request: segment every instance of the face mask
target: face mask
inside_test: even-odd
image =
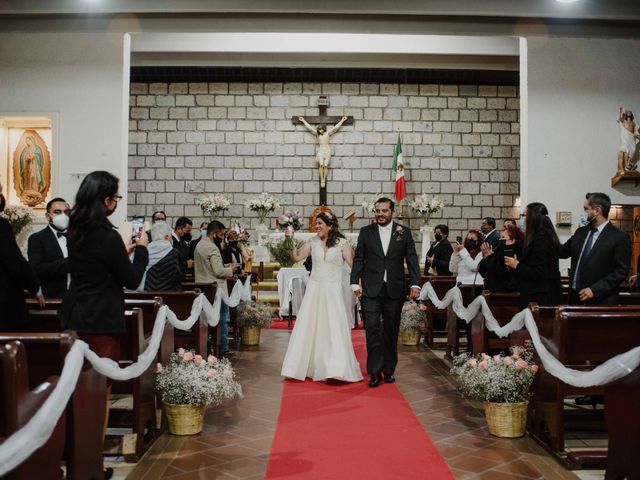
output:
[[[200,229],[201,238],[203,238],[207,235],[207,231],[206,229],[202,229],[201,231]]]
[[[480,229],[480,231],[484,234],[490,233],[488,232],[490,231],[488,226],[481,226]]]
[[[222,243],[222,239],[218,238],[219,237],[214,237],[214,239],[213,240],[216,245],[221,245]]]
[[[238,242],[236,241],[232,241],[228,242],[228,244],[230,247],[235,249],[238,246]]]
[[[65,213],[54,216],[53,219],[52,217],[51,224],[58,230],[63,231],[67,229],[69,225],[69,218]]]
[[[157,219],[159,220],[155,220],[154,223],[155,224],[157,225],[166,224],[166,220],[162,219]]]
[[[184,233],[182,239],[184,241],[187,243],[189,243],[191,241],[192,237],[191,233]]]
[[[466,240],[465,243],[465,248],[468,250],[472,250],[476,248],[477,244],[477,240],[473,239],[469,240]]]
[[[443,236],[439,234],[436,234],[434,237],[437,242],[440,242],[442,240]]]
[[[587,226],[591,224],[595,219],[595,216],[591,217],[588,216],[587,212],[583,211],[580,215],[580,222],[582,226]]]

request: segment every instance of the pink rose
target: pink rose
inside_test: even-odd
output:
[[[535,375],[537,373],[539,369],[538,365],[532,365],[531,368],[531,372]]]
[[[504,365],[507,366],[513,365],[514,361],[511,357],[505,357],[503,361]]]
[[[178,353],[181,356],[183,356],[185,352],[185,349],[183,348],[179,348]]]
[[[499,355],[494,355],[493,358],[494,362],[499,364],[500,363],[502,362],[502,357]]]
[[[194,359],[195,363],[199,365],[203,360],[202,356],[200,355],[195,355]]]
[[[183,356],[183,358],[185,361],[189,361],[193,360],[194,357],[192,353],[190,352],[185,352]]]
[[[488,362],[487,360],[483,360],[478,364],[479,368],[486,370],[488,367]]]
[[[209,369],[207,373],[207,376],[210,378],[215,378],[216,374],[217,376],[217,371],[214,369]]]
[[[162,372],[163,368],[162,364],[158,362],[156,365],[156,372],[158,373]]]
[[[528,363],[521,359],[519,359],[516,364],[516,367],[521,370],[526,368]]]
[[[475,359],[471,359],[466,363],[471,367],[476,367],[477,365],[477,360]]]
[[[490,360],[491,357],[485,353],[483,353],[482,352],[481,357],[483,360],[488,360],[486,361]]]
[[[207,362],[210,363],[215,363],[217,360],[216,356],[210,355],[207,358]]]

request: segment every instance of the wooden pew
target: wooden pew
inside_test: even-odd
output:
[[[552,325],[547,324],[540,328],[549,337],[541,335],[541,340],[550,353],[566,366],[578,370],[590,370],[595,366],[617,355],[640,345],[640,308],[625,306],[606,307],[571,306],[556,308],[554,321]],[[535,438],[546,446],[557,456],[562,458],[564,454],[565,419],[564,406],[564,398],[573,395],[603,395],[604,387],[577,388],[567,385],[541,369],[539,375],[534,384],[530,420],[530,431]],[[593,465],[598,465],[598,460],[602,455],[585,453],[571,456],[569,462]],[[626,412],[612,412],[606,409],[606,415],[624,416]]]
[[[508,350],[511,345],[510,338],[500,338],[486,328],[486,324],[484,316],[482,314],[475,317],[472,322],[472,334],[473,354],[487,353],[491,350]],[[512,317],[520,311],[519,304],[520,293],[492,293],[484,290],[483,295],[490,310],[500,326],[504,326],[511,321]]]
[[[447,330],[447,314],[446,310],[437,309],[428,299],[424,301],[427,307],[427,314],[428,318],[425,338],[426,344],[432,347],[435,346],[434,341],[434,336],[439,335],[446,336]],[[428,280],[441,300],[447,292],[456,285],[455,280],[456,276],[430,276],[432,277],[421,276],[421,288]]]
[[[189,282],[183,282],[181,285],[183,291],[194,291],[198,289],[203,293],[209,302],[213,305],[214,303],[217,290],[217,286],[216,284]],[[219,348],[218,341],[220,328],[218,324],[214,327],[209,327],[209,338],[208,351],[213,351],[215,356],[219,356]]]
[[[459,354],[460,336],[465,334],[466,336],[467,322],[458,318],[453,309],[453,305],[447,306],[447,343],[445,356],[450,359]],[[482,285],[459,285],[462,295],[463,305],[466,307],[474,300],[474,292],[478,292],[482,290]],[[481,312],[479,312],[476,317],[481,316]]]
[[[28,363],[25,345],[18,341],[5,342],[0,343],[0,443],[27,423],[51,394],[58,382],[58,376],[41,378],[32,388],[29,381],[30,367]],[[46,443],[38,449],[20,465],[2,477],[9,480],[30,480],[36,478],[46,480],[60,480],[60,468],[65,442],[65,416],[64,412],[53,430],[52,435]]]
[[[123,435],[122,444],[122,453],[129,458],[139,458],[155,439],[155,390],[153,368],[153,364],[149,370],[139,377],[125,382],[114,382],[112,388],[112,395],[132,395],[132,408],[116,408],[110,409],[109,426],[132,428],[131,436]],[[147,348],[148,340],[144,334],[144,324],[142,312],[138,307],[125,312],[125,323],[127,330],[121,337],[121,357],[120,366],[124,367],[136,361],[139,354]],[[42,332],[60,332],[60,323],[56,310],[46,310],[32,309],[28,311],[31,318],[32,328]],[[105,396],[104,390],[102,396],[97,402],[102,402]],[[92,402],[92,413],[95,409],[96,402]],[[99,429],[102,436],[102,422]],[[102,452],[102,440],[99,447]]]
[[[168,306],[176,315],[179,319],[184,320],[190,315],[192,306],[197,296],[202,293],[200,289],[195,289],[192,291],[187,291],[177,292],[173,291],[153,292],[145,292],[129,291],[125,292],[125,299],[153,299],[156,297],[161,297],[164,304]],[[187,349],[193,349],[197,355],[199,354],[206,358],[208,354],[207,344],[208,336],[208,326],[203,317],[196,322],[190,331],[186,331],[175,329],[174,332],[175,337],[174,344],[176,348],[181,347]]]

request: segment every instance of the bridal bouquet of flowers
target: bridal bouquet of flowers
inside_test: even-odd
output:
[[[35,220],[36,216],[34,211],[29,207],[22,205],[7,205],[4,210],[0,212],[0,216],[8,221],[15,235],[17,236],[28,226]]]
[[[361,205],[363,208],[365,213],[375,213],[375,204],[380,197],[384,196],[380,193],[376,193],[375,195],[364,197],[362,202]]]
[[[458,355],[454,358],[451,373],[457,377],[461,393],[466,398],[483,402],[502,403],[515,403],[528,401],[531,386],[539,367],[533,361],[533,350],[530,345],[525,347],[512,347],[510,355],[499,354],[492,357],[484,353],[474,357],[467,354]]]
[[[221,194],[213,194],[206,196],[202,197],[198,200],[198,204],[202,210],[204,215],[208,216],[211,218],[215,218],[219,213],[229,209],[231,204],[229,200],[225,195]]]
[[[276,226],[284,230],[290,226],[296,231],[300,230],[302,228],[304,219],[299,211],[288,210],[276,220]]]
[[[431,215],[440,211],[446,206],[446,202],[441,198],[434,196],[430,198],[428,194],[423,194],[415,198],[415,200],[409,203],[410,208],[422,216],[425,224],[429,222]]]
[[[228,359],[218,359],[210,354],[207,359],[190,351],[180,348],[178,352],[171,354],[169,362],[165,365],[158,363],[156,367],[156,388],[160,395],[163,402],[175,405],[217,405],[236,396],[242,397],[242,388],[235,378],[235,373]]]
[[[268,213],[275,211],[276,209],[280,207],[280,204],[276,197],[266,192],[263,192],[259,195],[249,200],[245,205],[248,209],[257,213],[261,223],[263,223]]]

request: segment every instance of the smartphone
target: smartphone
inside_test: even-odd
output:
[[[456,238],[456,242],[461,245],[463,244],[463,240],[461,236],[457,236]]]
[[[134,216],[132,219],[132,239],[135,241],[141,238],[142,234],[144,230],[144,216]]]
[[[511,249],[505,249],[504,254],[505,257],[509,257],[513,258],[514,256],[514,251]]]

